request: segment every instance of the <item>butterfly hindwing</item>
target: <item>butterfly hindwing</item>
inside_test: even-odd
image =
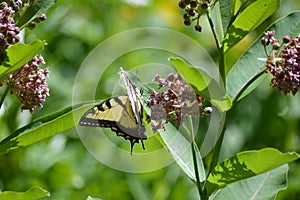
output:
[[[140,126],[135,119],[131,106],[128,96],[124,95],[115,97],[106,100],[100,104],[87,111],[82,117],[80,121],[80,125],[83,126],[111,128],[112,131],[116,132],[117,135],[123,137],[131,141],[131,147],[140,140],[144,140],[147,138],[144,134],[145,130],[144,126]]]

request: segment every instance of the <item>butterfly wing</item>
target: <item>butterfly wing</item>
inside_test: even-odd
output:
[[[138,124],[142,125],[143,111],[141,96],[140,92],[131,82],[125,73],[122,67],[120,69],[122,79],[123,78],[128,96],[133,112],[135,118]]]
[[[144,140],[148,138],[144,135],[145,131],[145,127],[137,123],[129,100],[129,97],[125,95],[121,96],[110,98],[98,105],[87,111],[82,117],[79,123],[82,126],[98,127],[111,128],[112,131],[116,132],[117,135],[125,138],[126,139],[130,140],[131,144],[131,152],[134,144],[139,142],[139,140]]]
[[[122,67],[120,69],[121,76],[123,79],[130,103],[133,113],[134,116],[136,120],[136,122],[141,129],[141,130],[138,131],[138,133],[142,133],[140,137],[142,138],[143,131],[145,128],[142,121],[143,117],[143,113],[142,98],[141,94],[137,87],[135,87],[127,76]],[[143,141],[141,138],[141,142],[144,149]]]

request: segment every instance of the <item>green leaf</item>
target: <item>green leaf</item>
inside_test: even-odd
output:
[[[220,5],[221,18],[222,22],[223,34],[225,35],[226,32],[230,22],[231,16],[231,11],[232,1],[230,0],[222,0],[224,1],[219,1]]]
[[[39,17],[41,14],[46,12],[56,1],[57,0],[36,0],[28,6],[25,11],[20,17],[16,22],[16,26],[22,28],[37,17]]]
[[[236,15],[245,1],[249,1],[247,0],[235,0],[231,1],[232,6],[231,4],[232,12],[231,10],[232,14],[232,15]]]
[[[41,118],[17,130],[9,136],[0,142],[0,154],[3,154],[18,148],[27,146],[47,138],[70,129],[74,127],[78,124],[79,119],[85,111],[86,111],[90,108],[96,104],[87,104],[85,105],[78,105],[73,107],[71,106]]]
[[[209,77],[207,73],[203,70],[198,68],[198,69],[189,65],[183,60],[180,58],[169,58],[169,59],[171,63],[176,69],[179,74],[191,85],[196,88],[200,92],[207,88],[208,86],[211,81],[211,77]]]
[[[6,56],[5,60],[1,63],[0,70],[0,81],[7,77],[10,74],[24,65],[30,61],[33,57],[42,52],[43,48],[46,44],[46,41],[36,40],[30,44],[28,44],[18,43],[11,46],[6,50]]]
[[[266,57],[263,46],[262,47],[260,40],[261,37],[256,40],[256,41],[240,58],[231,69],[228,74],[226,78],[227,79],[226,84],[227,92],[232,101],[236,101],[241,99],[255,89],[260,82],[266,77],[266,74],[260,75],[262,70],[264,69],[265,63],[257,59]],[[300,12],[295,12],[278,20],[269,28],[266,30],[275,30],[275,38],[280,40],[286,35],[292,36],[296,37],[300,31]],[[256,80],[259,76],[260,78]]]
[[[194,88],[195,92],[203,97],[208,101],[209,101],[216,106],[219,110],[224,111],[229,110],[231,107],[231,101],[227,96],[223,87],[222,86],[209,76],[207,72],[206,72],[202,69],[196,68],[187,64],[185,61],[180,58],[171,58],[169,59],[171,63],[176,69],[178,73],[182,76],[184,80]]]
[[[182,170],[191,180],[196,181],[196,178],[194,165],[193,161],[191,144],[189,140],[180,133],[178,129],[174,126],[169,123],[165,125],[165,131],[160,131],[160,135],[167,147],[169,151],[178,165]],[[196,153],[198,170],[199,174],[200,182],[203,182],[205,179],[205,172],[204,167],[200,153],[199,149],[196,146]]]
[[[263,22],[279,8],[280,0],[259,0],[249,5],[235,20],[229,28],[223,42],[224,50],[224,53],[236,44],[245,36],[252,30],[256,28],[258,26]]]
[[[45,197],[49,197],[50,196],[49,192],[41,188],[42,187],[35,186],[25,192],[6,191],[0,193],[0,200],[6,200],[10,199],[17,200],[25,200],[40,199]]]
[[[228,186],[220,190],[214,194],[210,196],[210,200],[221,200],[228,199],[233,200],[252,199],[259,200],[274,199],[279,191],[286,189],[287,183],[287,179],[288,165],[286,164],[267,172],[250,178]]]
[[[211,172],[207,180],[207,190],[209,194],[210,194],[218,189],[222,188],[236,182],[255,176],[259,174],[267,172],[289,162],[296,160],[300,157],[297,153],[293,152],[285,153],[284,154],[280,152],[276,149],[270,148],[265,148],[265,149],[254,151],[247,151],[239,153],[235,156],[231,158],[224,161],[215,167]]]

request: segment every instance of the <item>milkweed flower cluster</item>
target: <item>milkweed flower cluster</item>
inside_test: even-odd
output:
[[[274,36],[276,31],[269,31],[265,33],[265,37],[260,41],[264,46],[267,56],[266,68],[266,72],[273,75],[271,82],[271,86],[276,88],[278,92],[282,92],[285,95],[291,92],[294,96],[297,93],[300,87],[300,35],[294,38],[287,36],[283,37],[281,44]],[[268,55],[266,46],[271,45],[271,51]]]
[[[5,84],[10,88],[11,94],[15,94],[24,105],[20,108],[23,110],[28,110],[33,113],[36,107],[42,108],[45,100],[48,95],[49,97],[49,89],[45,78],[49,76],[49,69],[47,68],[43,69],[39,68],[39,65],[45,64],[43,59],[40,55],[39,57],[35,57],[29,62],[25,65],[7,77],[1,84]]]
[[[195,22],[196,20],[196,24],[194,27],[196,31],[200,32],[202,31],[202,27],[199,24],[199,20],[202,15],[209,9],[213,7],[216,2],[217,1],[203,0],[180,0],[178,4],[178,5],[180,8],[185,10],[185,12],[183,16],[184,20],[184,24],[187,26],[190,26],[194,20]]]
[[[45,78],[49,76],[49,68],[42,69],[38,66],[45,64],[44,60],[42,56],[36,56],[29,62],[11,74],[0,82],[0,86],[6,85],[12,94],[15,94],[23,105],[20,110],[28,110],[32,112],[38,107],[42,107],[45,100],[48,95],[49,97],[49,89]],[[5,57],[5,50],[14,44],[20,41],[19,35],[20,29],[15,26],[14,20],[12,16],[15,12],[12,7],[18,11],[22,5],[22,1],[17,0],[15,1],[9,1],[9,5],[5,2],[0,3],[0,63],[4,61]],[[45,13],[40,16],[32,21],[37,22],[45,20],[46,18]]]
[[[152,125],[152,129],[155,133],[159,129],[164,129],[164,125],[170,121],[174,121],[177,126],[180,126],[186,117],[186,116],[191,115],[202,116],[206,113],[211,112],[211,109],[202,109],[204,98],[195,95],[192,91],[189,84],[188,84],[177,74],[175,75],[171,73],[164,79],[159,76],[161,75],[156,75],[153,81],[157,81],[159,85],[159,89],[166,89],[161,92],[157,92],[153,89],[147,101],[147,105],[151,111],[151,115],[146,117],[150,123],[151,119],[157,123]]]
[[[20,41],[20,38],[18,34],[19,34],[20,30],[19,28],[15,26],[14,20],[11,16],[14,12],[14,10],[10,7],[8,6],[6,2],[2,2],[0,5],[0,63],[3,61],[5,56],[4,51],[11,45]]]

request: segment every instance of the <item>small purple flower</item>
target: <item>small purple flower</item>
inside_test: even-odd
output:
[[[273,37],[275,33],[274,29],[273,31],[268,31],[264,34],[268,37]]]
[[[300,83],[299,79],[300,69],[299,65],[300,63],[300,44],[299,35],[295,38],[288,36],[283,37],[281,45],[278,40],[274,38],[275,31],[271,31],[264,34],[268,37],[266,38],[262,38],[262,43],[264,46],[266,52],[267,52],[266,46],[271,44],[272,48],[270,53],[266,53],[268,57],[266,64],[266,72],[273,75],[271,82],[271,86],[276,88],[278,92],[282,92],[285,95],[291,92],[294,96],[297,93],[300,87]],[[274,48],[275,45],[280,46],[280,48]]]
[[[188,115],[198,115],[202,116],[207,113],[211,113],[211,109],[202,110],[202,106],[204,101],[204,98],[195,95],[192,91],[189,85],[182,79],[180,75],[169,74],[165,80],[158,75],[156,75],[153,81],[157,81],[159,85],[159,89],[166,89],[161,92],[157,92],[154,90],[152,90],[147,102],[147,106],[151,109],[151,116],[148,116],[149,123],[152,120],[156,122],[152,127],[152,128],[155,133],[159,129],[164,129],[164,125],[170,121],[174,121],[177,126],[180,126],[184,120]]]
[[[39,21],[45,21],[47,18],[46,14],[42,13],[38,18]]]
[[[262,38],[262,44],[264,44],[265,52],[267,52],[266,46],[270,44],[273,46],[270,53],[267,54],[268,58],[266,64],[266,72],[273,75],[271,82],[272,87],[276,87],[277,91],[281,92],[285,95],[291,92],[294,96],[297,93],[300,87],[300,83],[299,79],[300,69],[299,65],[300,63],[300,55],[299,36],[295,38],[288,36],[283,37],[281,45],[277,43],[280,41],[274,38],[275,31],[264,33],[268,38]],[[282,48],[273,48],[275,44]]]
[[[5,56],[4,51],[11,45],[20,41],[20,37],[18,35],[20,31],[20,29],[19,28],[15,26],[14,20],[11,16],[14,12],[12,8],[8,6],[6,2],[2,2],[0,5],[0,63],[4,60]]]
[[[45,64],[42,56],[38,56],[40,57],[35,57],[29,62],[25,65],[13,73],[3,81],[0,85],[5,84],[10,88],[11,94],[16,94],[19,99],[23,105],[21,108],[23,110],[28,110],[33,113],[36,107],[43,108],[43,103],[49,94],[49,89],[45,78],[49,76],[49,68],[41,69],[39,65]]]

